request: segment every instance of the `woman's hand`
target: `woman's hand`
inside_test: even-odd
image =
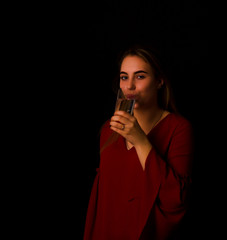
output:
[[[142,144],[147,138],[146,134],[144,132],[141,128],[135,117],[124,111],[116,111],[111,119],[110,124],[110,128],[114,131],[118,133],[122,136],[129,142],[135,146],[139,144]]]
[[[111,119],[110,124],[110,128],[114,131],[118,133],[122,136],[129,142],[134,145],[135,148],[143,170],[145,170],[146,160],[148,155],[152,148],[152,146],[147,137],[145,133],[140,126],[135,117],[130,115],[130,114],[123,111],[117,111]]]

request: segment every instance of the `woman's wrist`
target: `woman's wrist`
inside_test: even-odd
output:
[[[148,148],[146,149],[151,148],[152,148],[152,146],[146,135],[139,141],[137,142],[139,143],[135,143],[134,146],[136,149],[143,149]]]

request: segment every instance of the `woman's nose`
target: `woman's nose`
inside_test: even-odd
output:
[[[130,90],[134,90],[135,88],[135,84],[134,79],[129,79],[127,86],[128,89]]]

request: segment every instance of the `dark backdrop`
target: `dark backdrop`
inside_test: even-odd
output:
[[[77,6],[50,6],[47,11],[48,20],[41,24],[45,27],[40,31],[46,33],[40,37],[41,44],[37,51],[41,56],[45,79],[42,83],[46,92],[45,111],[45,136],[42,141],[46,151],[44,164],[45,180],[43,185],[40,212],[46,216],[42,218],[44,229],[48,230],[48,235],[62,236],[62,239],[82,239],[88,202],[92,185],[99,162],[99,132],[102,125],[113,113],[116,95],[112,90],[112,81],[116,73],[116,60],[119,52],[128,45],[137,42],[152,44],[159,50],[171,81],[178,109],[181,114],[190,120],[194,128],[195,136],[195,159],[193,177],[193,188],[192,207],[189,216],[187,233],[190,239],[199,238],[204,239],[204,235],[209,236],[214,233],[214,201],[217,190],[210,177],[212,162],[207,160],[212,154],[212,152],[207,153],[207,128],[208,124],[205,117],[211,103],[209,99],[209,92],[212,88],[207,68],[209,60],[209,55],[207,38],[210,27],[208,20],[210,16],[209,7],[197,1],[182,1],[111,1],[84,3]]]

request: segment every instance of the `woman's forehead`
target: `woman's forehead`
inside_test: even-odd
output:
[[[138,56],[126,56],[123,60],[121,65],[121,69],[120,70],[125,72],[130,71],[135,71],[142,70],[147,71],[151,70],[151,66],[142,58]]]

